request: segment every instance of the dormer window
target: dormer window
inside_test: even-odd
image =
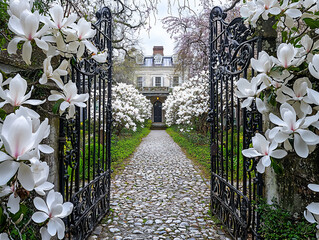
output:
[[[163,64],[162,63],[162,56],[160,54],[156,54],[154,57],[154,64],[159,65]]]

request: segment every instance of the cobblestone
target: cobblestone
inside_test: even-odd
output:
[[[111,214],[104,220],[104,224],[99,225],[97,233],[101,230],[101,234],[92,235],[91,239],[97,238],[99,240],[151,239],[169,239],[173,240],[188,239],[226,239],[224,232],[217,228],[207,213],[209,207],[210,195],[208,181],[203,179],[190,160],[185,155],[180,148],[165,131],[159,130],[153,130],[142,142],[134,154],[130,162],[122,173],[118,175],[112,180],[111,201]]]

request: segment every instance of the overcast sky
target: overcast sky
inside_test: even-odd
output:
[[[140,45],[145,56],[146,55],[153,55],[153,46],[164,46],[164,55],[173,55],[174,51],[174,43],[173,39],[171,39],[169,34],[163,28],[161,20],[166,17],[171,15],[178,16],[177,9],[177,5],[172,5],[172,11],[171,9],[172,14],[168,12],[168,5],[167,0],[161,0],[161,3],[158,4],[158,13],[156,17],[156,22],[153,16],[150,21],[151,29],[149,32],[145,29],[141,30],[140,35]],[[193,0],[189,1],[192,9],[196,12],[200,12],[200,6],[196,5]],[[226,2],[226,0],[221,1]],[[219,2],[218,0],[215,2]]]

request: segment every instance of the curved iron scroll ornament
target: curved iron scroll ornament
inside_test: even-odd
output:
[[[105,7],[96,13],[97,22],[91,26],[96,30],[96,36],[92,40],[99,51],[107,51],[107,62],[103,64],[99,64],[93,58],[84,58],[84,60],[78,61],[72,58],[72,62],[71,80],[76,83],[79,93],[89,93],[89,99],[87,102],[87,107],[82,109],[76,108],[76,118],[71,120],[66,119],[65,114],[60,118],[60,135],[59,152],[60,168],[59,172],[60,178],[60,189],[65,201],[70,201],[75,205],[72,213],[69,217],[65,219],[66,227],[66,239],[86,239],[91,233],[100,220],[109,213],[110,207],[111,143],[112,105],[111,99],[112,77],[112,16],[109,8]],[[87,57],[89,53],[85,52],[84,56]],[[70,79],[64,79],[66,83]]]
[[[212,170],[211,183],[211,209],[213,214],[217,216],[226,227],[231,236],[235,239],[259,239],[258,230],[260,222],[259,215],[255,210],[255,205],[251,203],[258,200],[262,193],[262,179],[256,170],[256,159],[247,159],[241,154],[242,149],[249,148],[252,138],[257,131],[262,132],[262,119],[256,108],[254,102],[251,110],[241,109],[240,104],[240,100],[234,94],[236,81],[241,77],[247,78],[255,75],[254,70],[250,68],[250,59],[256,56],[260,50],[261,46],[261,39],[251,37],[253,33],[250,28],[245,25],[243,18],[237,18],[228,23],[226,21],[227,14],[219,7],[214,7],[211,12],[210,19],[210,108],[208,116],[208,121],[211,126],[211,166]]]

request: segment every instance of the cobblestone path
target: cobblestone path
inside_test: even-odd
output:
[[[117,176],[112,180],[111,207],[113,210],[106,223],[100,225],[94,232],[90,239],[108,239],[127,240],[132,239],[136,240],[141,239],[169,239],[173,240],[188,239],[226,239],[222,231],[218,230],[214,227],[214,223],[209,217],[207,213],[209,204],[209,188],[191,162],[185,155],[180,148],[165,131],[157,130],[153,130],[142,142],[134,154],[130,162],[126,167],[122,174]]]

